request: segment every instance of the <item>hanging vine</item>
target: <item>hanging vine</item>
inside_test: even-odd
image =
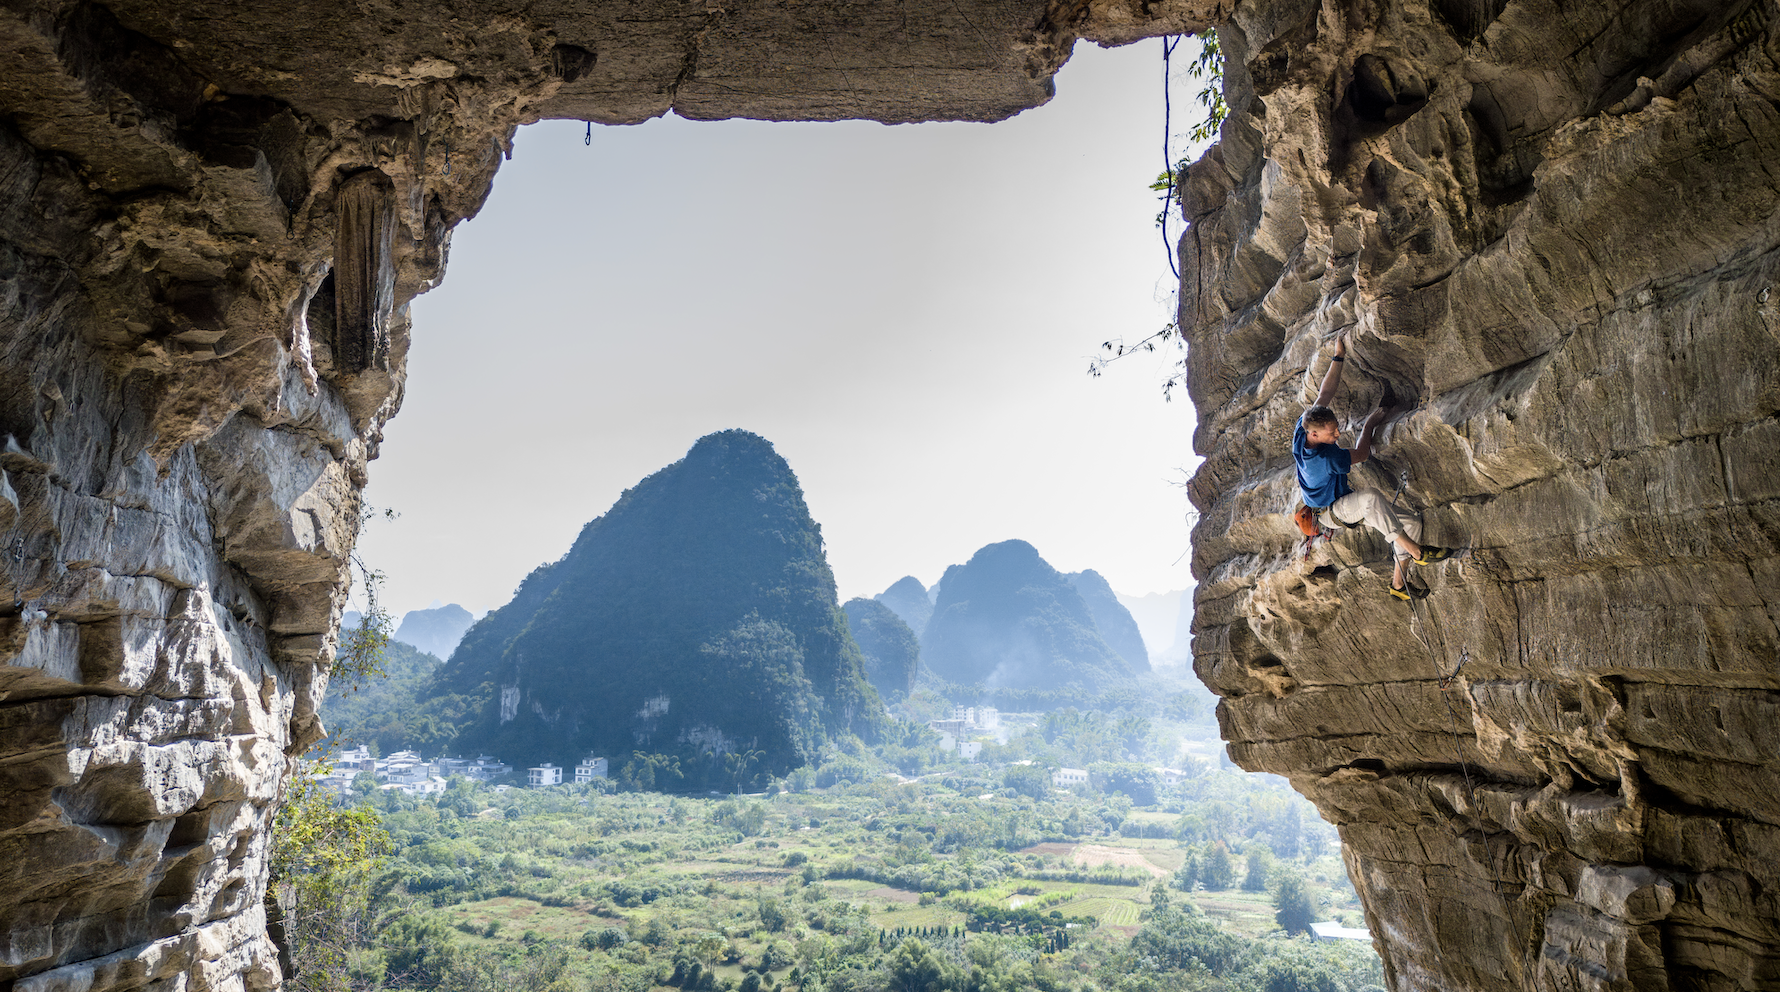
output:
[[[1172,148],[1171,59],[1186,36],[1163,38],[1164,115],[1163,170],[1149,186],[1162,202],[1154,220],[1161,232],[1171,272],[1177,280],[1181,277],[1175,258],[1176,247],[1168,229],[1169,218],[1181,205],[1181,182],[1192,160],[1186,157],[1175,160]],[[1215,33],[1200,36],[1200,49],[1187,70],[1188,75],[1202,84],[1195,97],[1203,114],[1188,134],[1195,148],[1215,139],[1229,111],[1223,95],[1224,58]],[[1102,342],[1101,354],[1090,360],[1089,375],[1099,377],[1111,362],[1136,352],[1154,352],[1158,346],[1171,340],[1180,341],[1178,322],[1171,321],[1158,331],[1129,346],[1119,339]],[[1173,390],[1185,382],[1183,370],[1165,379],[1162,388],[1165,400],[1171,400]]]

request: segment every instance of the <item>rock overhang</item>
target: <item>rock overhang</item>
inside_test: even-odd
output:
[[[1780,16],[1763,3],[1628,3],[1605,9],[1548,2],[1247,3],[1221,31],[1232,114],[1217,150],[1193,166],[1186,183],[1182,310],[1203,465],[1194,479],[1197,671],[1224,698],[1219,717],[1239,765],[1286,775],[1336,823],[1394,988],[1772,988],[1780,923],[1773,871],[1780,650],[1771,582],[1780,572],[1780,488],[1763,446],[1780,430],[1773,285],[1780,270],[1780,191],[1770,166],[1780,152]],[[1352,530],[1303,556],[1289,514],[1298,501],[1289,453],[1292,423],[1312,398],[1338,333],[1351,341],[1338,409],[1356,420],[1376,403],[1407,402],[1355,483],[1394,492],[1424,513],[1430,540],[1470,551],[1411,577],[1430,595],[1407,606],[1384,595],[1390,555],[1381,535]]]

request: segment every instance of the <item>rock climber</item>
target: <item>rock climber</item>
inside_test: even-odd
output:
[[[1372,488],[1353,489],[1347,480],[1352,467],[1366,461],[1371,455],[1375,434],[1389,412],[1381,405],[1363,422],[1355,447],[1346,450],[1339,445],[1340,423],[1330,407],[1339,384],[1346,355],[1346,333],[1337,340],[1335,352],[1315,404],[1302,413],[1293,436],[1293,455],[1304,504],[1321,519],[1328,517],[1347,526],[1370,525],[1395,544],[1395,564],[1389,589],[1390,595],[1407,603],[1412,597],[1404,581],[1407,563],[1425,564],[1451,556],[1451,549],[1418,543],[1423,529],[1420,515],[1397,507],[1382,491]]]

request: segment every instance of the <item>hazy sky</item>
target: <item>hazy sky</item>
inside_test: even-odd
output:
[[[1095,380],[1084,372],[1102,340],[1139,340],[1171,320],[1175,287],[1154,218],[1163,133],[1160,41],[1113,50],[1079,45],[1050,104],[996,125],[694,123],[671,117],[632,127],[596,127],[587,147],[581,123],[552,122],[523,129],[481,216],[456,229],[445,284],[415,302],[407,398],[372,466],[368,500],[401,516],[371,524],[359,547],[367,563],[387,574],[383,604],[398,616],[443,600],[480,612],[503,605],[529,570],[563,555],[580,529],[640,479],[681,457],[700,435],[738,427],[766,436],[793,467],[824,536],[843,599],[877,593],[906,573],[928,583],[990,541],[1025,538],[1059,570],[1098,569],[1120,593],[1141,594],[1189,586],[1183,481],[1192,468],[1193,409],[1182,392],[1165,404],[1159,387],[1178,355],[1137,355]],[[1176,72],[1174,133],[1190,130],[1194,86]]]

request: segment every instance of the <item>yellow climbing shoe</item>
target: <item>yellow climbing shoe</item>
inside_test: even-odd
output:
[[[1388,587],[1388,591],[1391,596],[1407,603],[1411,601],[1411,594],[1405,589],[1394,587]]]
[[[1411,559],[1418,565],[1425,565],[1445,559],[1455,554],[1455,549],[1435,546],[1423,545],[1421,556]]]

